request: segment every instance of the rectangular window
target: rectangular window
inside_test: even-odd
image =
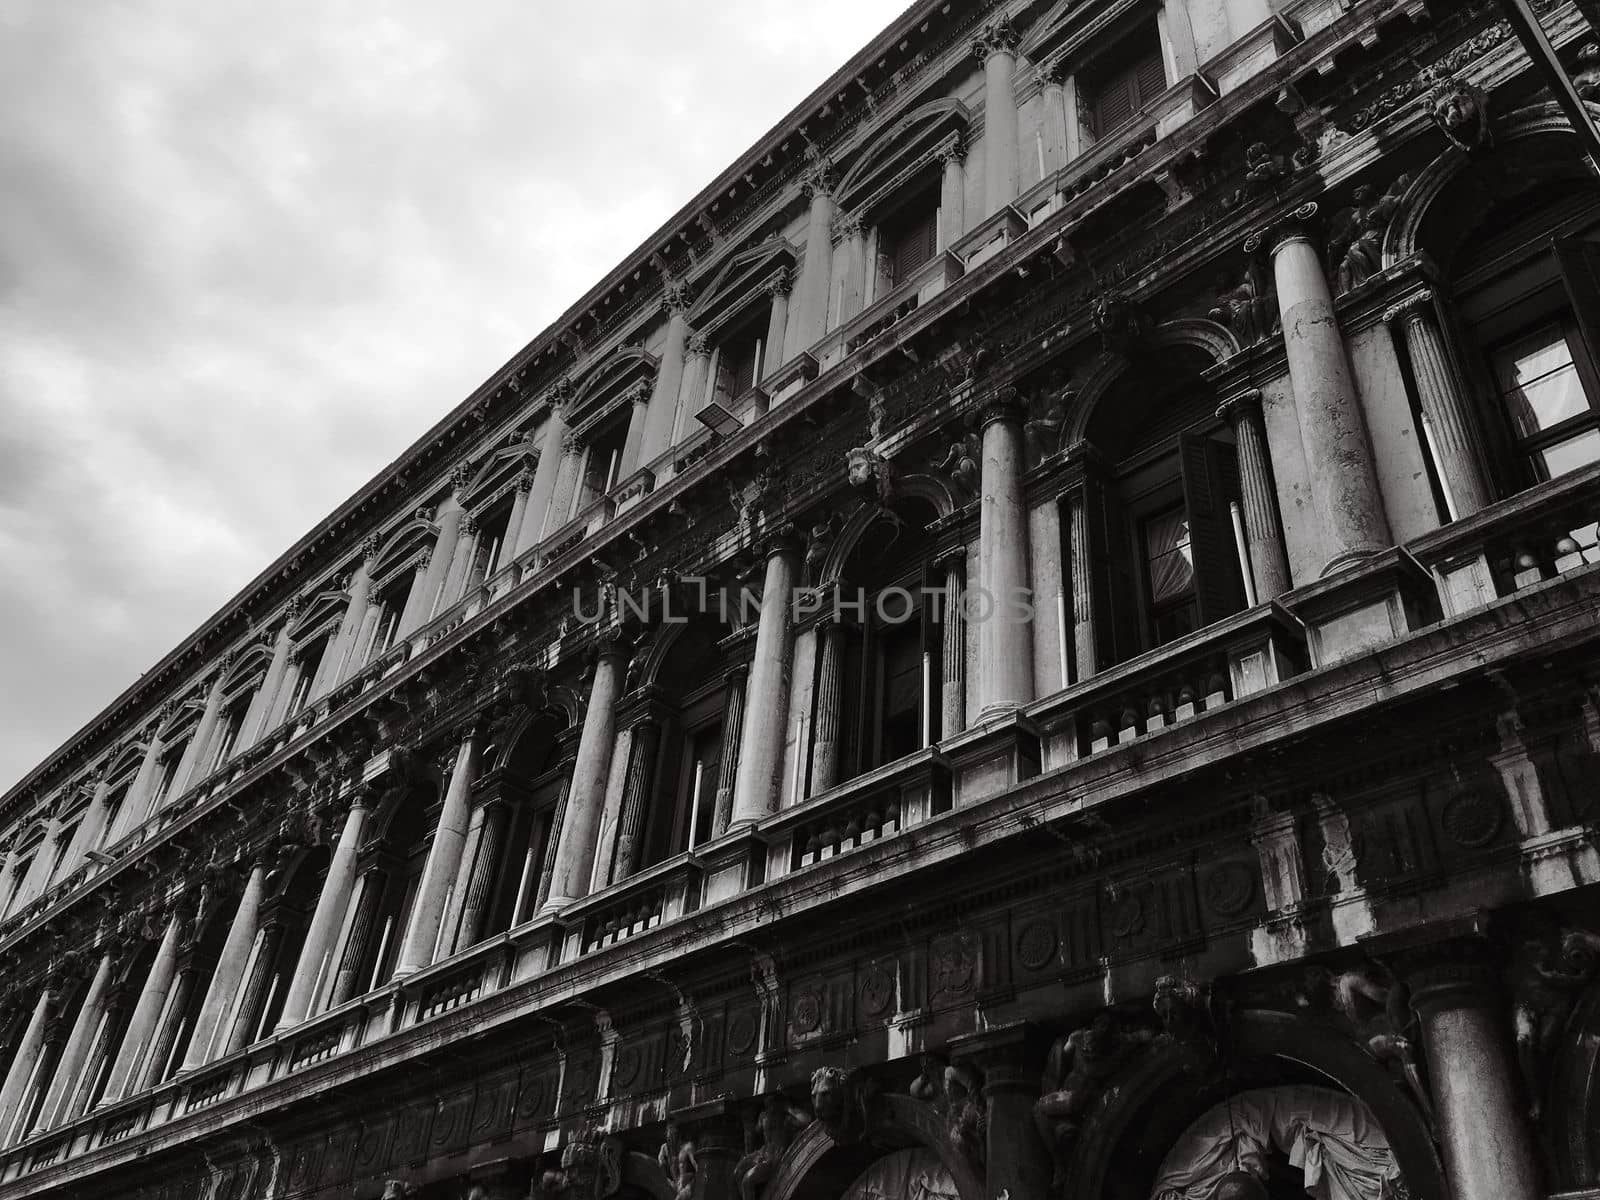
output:
[[[918,198],[884,221],[880,229],[880,254],[887,277],[888,288],[896,287],[910,279],[913,274],[932,259],[937,252],[938,194],[929,193]]]
[[[1142,528],[1142,543],[1152,635],[1155,645],[1164,644],[1193,631],[1199,624],[1196,600],[1194,559],[1191,546],[1189,513],[1181,505],[1145,519]]]
[[[242,728],[248,710],[250,698],[248,694],[235,701],[224,713],[216,744],[216,750],[210,767],[210,771],[215,771],[224,765],[231,756]]]
[[[1564,322],[1554,322],[1514,338],[1489,352],[1495,383],[1521,449],[1529,456],[1540,479],[1550,479],[1600,460],[1600,429],[1596,429],[1596,415],[1584,387],[1574,355],[1572,340]]]
[[[1151,31],[1127,39],[1112,51],[1105,65],[1089,77],[1087,88],[1091,97],[1090,118],[1093,133],[1098,138],[1105,138],[1132,119],[1147,105],[1167,90],[1167,83],[1158,38]]]
[[[13,876],[9,893],[5,900],[4,906],[0,910],[0,914],[7,914],[18,900],[23,885],[31,870],[35,855],[29,855],[18,862]]]
[[[726,408],[756,385],[759,381],[764,350],[764,339],[759,328],[753,324],[724,341],[719,349],[715,396],[716,401]]]
[[[94,846],[89,849],[98,849],[108,844],[115,834],[118,822],[127,797],[128,786],[124,785],[113,791],[107,798],[104,818],[99,835]]]
[[[689,732],[686,742],[686,753],[682,773],[679,810],[682,815],[682,824],[678,835],[674,840],[674,851],[690,849],[711,839],[722,750],[722,725],[717,721]]]
[[[395,580],[382,590],[378,602],[378,616],[373,628],[372,641],[364,661],[370,661],[381,656],[394,646],[400,620],[408,599],[413,572],[405,571],[400,579]]]
[[[169,798],[174,786],[179,765],[186,743],[183,743],[163,754],[158,764],[157,784],[152,794],[150,809],[152,813],[160,811]]]
[[[573,515],[594,503],[613,489],[620,480],[621,459],[626,439],[626,424],[620,421],[615,421],[595,435],[587,448],[583,471],[583,484],[579,494],[581,498]]]

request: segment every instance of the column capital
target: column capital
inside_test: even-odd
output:
[[[1062,88],[1069,73],[1066,67],[1065,55],[1035,65],[1035,81],[1041,89]]]
[[[1434,294],[1431,288],[1423,288],[1386,307],[1382,314],[1382,318],[1385,323],[1392,323],[1401,319],[1419,321],[1427,319]]]
[[[685,313],[691,305],[691,293],[687,281],[667,274],[663,280],[663,306],[669,315],[677,315]]]
[[[1217,417],[1224,420],[1232,427],[1236,427],[1244,421],[1253,417],[1259,417],[1262,407],[1263,394],[1260,388],[1250,387],[1234,393],[1221,401],[1216,410]]]
[[[972,39],[971,47],[975,56],[986,64],[989,58],[996,54],[1014,54],[1021,40],[1008,15],[1003,14],[987,25]]]
[[[980,423],[982,427],[1001,421],[1013,423],[1020,425],[1026,417],[1026,409],[1017,389],[1011,386],[1005,386],[993,392],[982,401],[979,407]]]
[[[534,475],[532,471],[525,469],[517,475],[515,482],[515,488],[517,491],[525,494],[531,491],[534,483]]]
[[[1266,247],[1274,256],[1285,247],[1295,242],[1316,243],[1320,230],[1318,221],[1319,205],[1314,201],[1308,201],[1289,211],[1278,215],[1271,223],[1247,237],[1244,246],[1245,253],[1255,253]]]
[[[862,218],[858,212],[850,211],[842,211],[834,216],[830,224],[830,238],[834,245],[860,236],[863,229]]]
[[[458,498],[467,488],[471,480],[473,472],[469,463],[465,461],[461,461],[452,466],[447,477],[451,495]]]
[[[710,346],[709,339],[706,333],[699,331],[694,331],[689,336],[686,342],[686,354],[690,357],[707,357],[710,352]]]
[[[786,296],[791,293],[794,281],[791,269],[787,267],[779,267],[768,281],[764,284],[764,289],[771,297]]]
[[[830,199],[838,181],[833,161],[813,145],[807,148],[809,164],[801,178],[801,190],[810,199]]]
[[[365,563],[374,560],[379,554],[382,544],[381,535],[375,532],[365,536],[360,545],[361,560]]]

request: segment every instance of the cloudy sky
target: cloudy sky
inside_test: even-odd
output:
[[[899,12],[907,0],[454,0],[0,0],[0,563],[0,790],[25,773],[500,365]]]

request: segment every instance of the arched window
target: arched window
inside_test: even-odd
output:
[[[304,851],[290,869],[271,902],[264,906],[262,924],[277,931],[272,951],[271,970],[265,994],[256,1013],[244,1014],[251,1026],[242,1044],[251,1044],[272,1031],[280,1016],[331,859],[331,849],[319,844]]]
[[[1092,492],[1098,511],[1088,523],[1106,620],[1098,631],[1101,666],[1107,666],[1189,634],[1244,607],[1239,472],[1232,432],[1216,416],[1216,396],[1199,372],[1211,362],[1199,349],[1165,346],[1143,352],[1096,402],[1086,438],[1099,454],[1105,478]]]
[[[413,902],[427,858],[431,832],[426,816],[438,794],[431,784],[419,784],[392,799],[381,833],[363,848],[357,871],[366,881],[363,886],[379,889],[372,919],[366,926],[364,945],[347,947],[330,999],[330,1007],[377,988],[387,981],[395,969]]]

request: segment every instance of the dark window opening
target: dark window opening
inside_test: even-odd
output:
[[[1148,30],[1126,39],[1112,50],[1105,62],[1087,76],[1086,89],[1090,98],[1088,113],[1091,130],[1096,138],[1104,138],[1131,120],[1147,105],[1167,90],[1167,82],[1158,37],[1154,30]]]
[[[508,536],[512,502],[507,496],[478,518],[472,575],[474,585],[495,574],[509,559],[506,543]],[[397,616],[404,603],[403,590],[395,610]]]
[[[312,688],[328,646],[329,636],[323,635],[304,648],[300,653],[294,687],[286,713],[286,717],[292,717],[302,709],[309,699]]]
[[[621,460],[626,441],[627,427],[624,420],[614,420],[593,435],[588,445],[584,462],[583,482],[575,515],[608,494],[620,481]]]
[[[935,257],[937,250],[939,199],[935,191],[919,196],[885,219],[880,226],[879,254],[885,279],[885,291],[906,282],[919,269]]]
[[[719,346],[713,400],[726,408],[760,382],[765,347],[765,316],[760,320],[751,320],[724,340]]]

